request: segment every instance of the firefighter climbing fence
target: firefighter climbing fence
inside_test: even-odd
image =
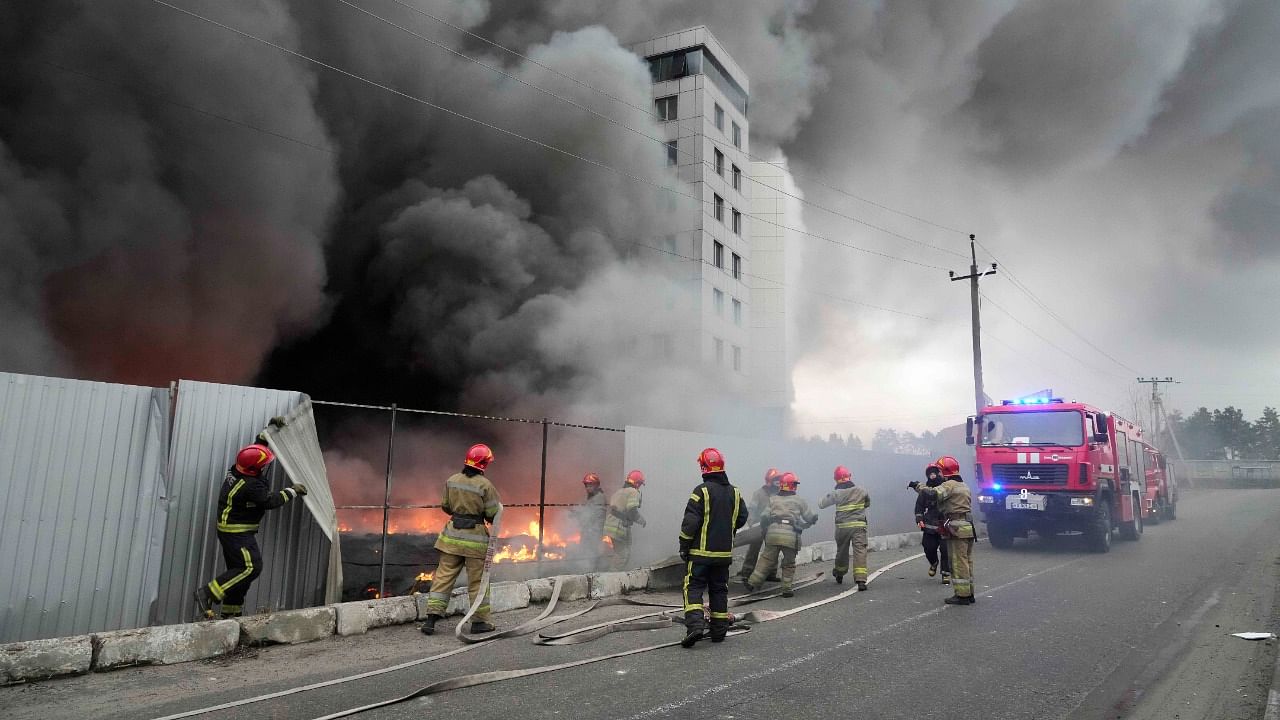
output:
[[[497,458],[487,473],[499,490],[506,511],[500,534],[506,541],[496,558],[506,573],[519,573],[516,563],[529,563],[529,574],[542,572],[546,562],[590,561],[596,552],[594,539],[578,537],[576,515],[583,493],[581,478],[587,472],[600,473],[608,490],[621,484],[624,429],[544,418],[519,418],[379,405],[314,400],[316,419],[338,511],[344,551],[345,599],[353,599],[403,594],[424,589],[438,559],[433,548],[434,538],[447,519],[440,507],[444,479],[461,468],[463,454],[472,443],[481,442],[491,445]]]

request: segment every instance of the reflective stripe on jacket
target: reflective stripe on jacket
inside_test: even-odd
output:
[[[220,490],[216,528],[218,532],[235,534],[256,533],[263,517],[267,511],[282,506],[296,497],[296,491],[292,488],[272,492],[265,478],[241,474],[233,467],[227,471]]]
[[[867,528],[866,510],[871,504],[870,496],[865,489],[856,486],[851,482],[836,484],[836,488],[819,502],[819,509],[836,505],[835,528]]]
[[[701,565],[724,566],[731,564],[734,534],[747,523],[749,512],[739,490],[729,483],[727,476],[723,471],[703,474],[704,482],[694,488],[687,502],[679,538],[679,545],[682,553],[688,553],[693,563]]]
[[[780,493],[771,498],[768,513],[768,526],[764,540],[767,545],[799,549],[800,545],[800,532],[817,522],[818,516],[811,512],[806,501],[792,494]]]
[[[458,556],[484,558],[488,550],[489,533],[485,520],[491,521],[502,507],[495,486],[482,474],[457,473],[446,480],[441,507],[451,518],[439,535],[435,544],[435,549]],[[459,526],[473,523],[474,527],[468,528]]]
[[[610,501],[604,525],[604,534],[612,538],[625,540],[629,537],[631,526],[641,517],[639,512],[642,502],[642,495],[639,489],[631,485],[625,485],[613,494]]]

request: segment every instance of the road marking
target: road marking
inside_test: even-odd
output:
[[[695,695],[654,707],[628,717],[624,720],[634,720],[666,714],[703,700],[709,696],[724,693],[740,685],[753,682],[807,663],[821,656],[891,631],[901,627],[935,615],[946,609],[945,605],[902,620],[857,637],[851,638],[774,666],[729,681],[707,689]],[[986,594],[1002,590],[1079,562],[1084,558],[1076,558],[1024,576],[1004,584],[991,588],[980,594]]]

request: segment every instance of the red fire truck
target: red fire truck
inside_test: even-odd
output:
[[[1126,540],[1140,540],[1144,524],[1144,506],[1156,507],[1160,497],[1171,512],[1177,496],[1167,490],[1169,475],[1162,458],[1144,441],[1142,428],[1119,416],[1083,403],[1068,403],[1055,397],[1008,401],[987,408],[968,422],[968,443],[976,445],[977,500],[992,545],[999,548],[1011,547],[1015,539],[1033,532],[1043,536],[1064,533],[1082,533],[1092,551],[1108,552],[1115,534]],[[1148,485],[1166,488],[1149,494]]]
[[[1164,520],[1175,520],[1178,497],[1178,489],[1172,466],[1168,464],[1164,455],[1155,448],[1143,442],[1143,449],[1146,455],[1146,493],[1144,499],[1144,519],[1151,524],[1158,524]]]

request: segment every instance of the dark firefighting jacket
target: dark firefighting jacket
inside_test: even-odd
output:
[[[915,505],[915,518],[918,523],[924,523],[924,532],[931,534],[938,534],[944,520],[943,516],[934,503],[924,494],[918,494]],[[927,480],[926,487],[935,488],[943,483],[943,479],[940,475]]]
[[[222,484],[219,496],[216,528],[218,532],[235,534],[256,533],[263,517],[268,510],[277,508],[289,502],[298,495],[292,486],[276,492],[272,492],[268,483],[262,476],[250,476],[239,472],[233,467],[228,470]]]
[[[746,524],[748,517],[748,509],[739,489],[729,483],[727,476],[724,472],[712,472],[703,474],[703,482],[694,488],[687,503],[679,537],[679,547],[682,555],[688,555],[691,562],[701,565],[726,566],[731,565],[734,534]]]

